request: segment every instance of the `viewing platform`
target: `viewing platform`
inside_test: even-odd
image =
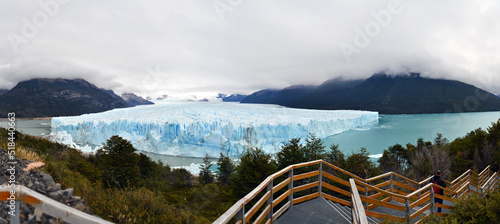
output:
[[[485,195],[499,186],[500,175],[491,171],[489,166],[479,173],[469,170],[450,182],[445,180],[447,187],[445,188],[429,182],[431,176],[419,182],[393,172],[389,172],[372,178],[364,179],[338,167],[322,160],[308,162],[292,165],[266,178],[258,187],[241,199],[213,223],[266,223],[289,224],[309,223],[313,224],[342,223],[378,223],[385,219],[410,223],[422,223],[424,219],[432,215],[439,217],[444,217],[451,213],[454,199],[473,194]],[[443,196],[434,192],[435,187],[444,192]],[[442,199],[444,204],[434,203],[435,198]],[[441,208],[441,212],[436,211]]]

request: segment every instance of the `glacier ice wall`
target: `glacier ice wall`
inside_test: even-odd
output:
[[[275,153],[286,142],[292,138],[305,137],[311,132],[318,137],[323,138],[374,122],[378,120],[378,112],[339,110],[335,111],[294,109],[271,105],[247,104],[211,102],[156,102],[156,105],[150,105],[119,109],[100,113],[69,117],[57,117],[52,119],[52,136],[56,141],[76,146],[85,151],[93,151],[98,146],[102,146],[112,135],[118,135],[131,141],[137,149],[161,154],[181,156],[203,157],[207,152],[210,156],[219,157],[219,152],[228,153],[232,157],[237,157],[248,146],[260,147],[268,153]]]

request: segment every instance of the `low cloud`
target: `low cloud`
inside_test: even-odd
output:
[[[233,1],[162,1],[148,0],[144,1],[120,0],[103,1],[91,0],[86,2],[70,1],[58,10],[28,43],[24,44],[15,52],[8,38],[0,38],[0,88],[10,88],[19,81],[36,77],[84,78],[102,88],[111,88],[118,92],[134,92],[144,95],[158,96],[165,93],[204,92],[248,93],[264,88],[281,88],[296,84],[319,84],[328,79],[340,76],[352,78],[366,78],[376,72],[385,71],[392,73],[419,72],[428,77],[460,80],[496,93],[500,92],[500,61],[500,28],[494,25],[500,18],[500,3],[496,1],[460,2],[449,0],[437,2],[428,0],[420,1],[337,1],[321,0],[310,2],[295,0],[266,1],[262,0],[247,0],[231,5]],[[0,29],[6,35],[10,33],[22,34],[25,19],[30,20],[42,9],[37,2],[11,1],[0,8]],[[358,49],[348,59],[342,48],[346,43]],[[230,8],[213,8],[215,2],[220,6],[226,4]],[[359,36],[366,35],[364,45]],[[396,6],[398,10],[390,10]]]

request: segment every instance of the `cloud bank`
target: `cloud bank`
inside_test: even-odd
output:
[[[500,2],[494,1],[384,1],[333,1],[321,0],[310,2],[291,0],[266,1],[262,0],[225,0],[205,1],[199,0],[169,1],[147,0],[143,1],[121,0],[101,1],[41,0],[37,1],[8,1],[0,10],[0,29],[3,36],[0,40],[0,88],[11,88],[19,81],[37,77],[84,78],[102,88],[113,89],[119,93],[130,91],[143,95],[157,96],[167,93],[208,92],[247,93],[264,88],[281,88],[296,84],[319,84],[334,77],[365,78],[376,72],[384,71],[391,73],[420,72],[426,77],[454,79],[469,83],[495,93],[500,93],[500,29],[496,24],[500,19]]]

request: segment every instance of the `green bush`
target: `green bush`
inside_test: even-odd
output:
[[[470,198],[468,197],[464,197],[460,199],[455,202],[455,206],[451,215],[444,220],[443,219],[444,223],[478,223],[476,224],[485,223],[500,223],[500,190],[498,189],[491,194],[481,197],[474,194],[470,194]]]
[[[106,145],[101,149],[99,149],[97,155],[103,161],[100,165],[102,183],[107,187],[116,187],[120,188],[137,186],[141,174],[139,166],[139,157],[135,152],[136,150],[129,141],[115,135],[108,139]]]
[[[260,149],[254,148],[250,148],[243,153],[241,157],[241,163],[236,167],[236,171],[231,177],[231,184],[233,191],[237,197],[243,197],[251,191],[256,187],[270,175],[277,171],[277,166],[271,155],[266,153]]]

